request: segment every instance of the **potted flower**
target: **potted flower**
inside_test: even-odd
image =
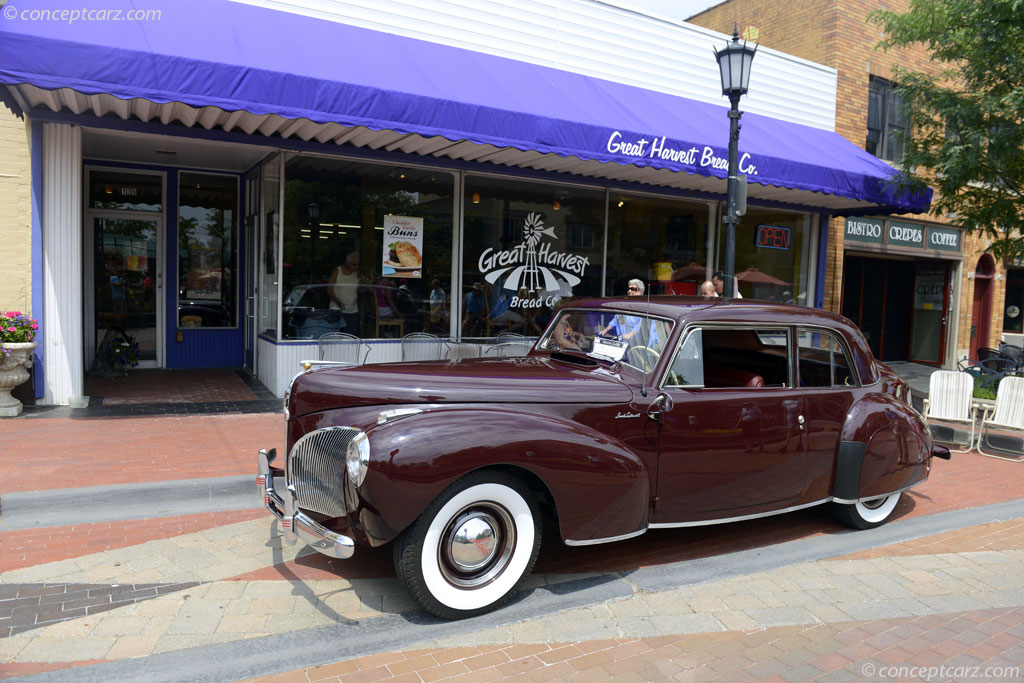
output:
[[[19,415],[22,411],[22,403],[11,396],[11,390],[29,378],[28,368],[32,366],[33,352],[38,344],[34,341],[39,326],[37,321],[19,311],[0,312],[0,417],[10,417]]]
[[[105,350],[109,364],[116,370],[122,371],[129,367],[134,367],[138,365],[139,361],[139,345],[136,339],[130,335],[121,332],[116,336],[112,337],[108,345]]]

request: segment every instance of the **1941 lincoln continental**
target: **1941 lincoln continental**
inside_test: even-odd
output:
[[[738,300],[679,297],[579,300],[560,309],[527,356],[317,368],[298,374],[285,396],[286,456],[276,468],[274,451],[260,451],[258,485],[266,506],[279,518],[288,541],[298,538],[329,557],[350,558],[358,546],[392,545],[397,575],[419,606],[439,618],[463,618],[491,610],[508,600],[536,561],[543,527],[553,529],[567,546],[597,544],[631,538],[655,529],[740,521],[830,503],[841,521],[855,528],[875,527],[890,518],[903,492],[927,479],[933,457],[949,458],[949,450],[933,444],[926,424],[910,404],[909,386],[884,365],[875,361],[859,330],[845,318],[812,308]]]

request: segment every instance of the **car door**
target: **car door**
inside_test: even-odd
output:
[[[858,378],[840,337],[833,332],[822,328],[800,326],[796,329],[797,347],[797,382],[806,404],[805,411],[809,496],[822,500],[830,494],[839,443],[845,420],[860,391]]]
[[[791,332],[783,327],[712,328],[707,326],[688,329],[682,338],[663,386],[667,399],[661,412],[654,523],[675,523],[733,517],[786,507],[800,499],[806,488],[806,457],[801,420],[805,411],[803,394],[792,386]]]

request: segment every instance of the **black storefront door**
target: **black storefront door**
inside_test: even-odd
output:
[[[847,256],[844,260],[842,314],[857,324],[865,335],[876,358],[885,361],[907,361],[910,356],[910,327],[912,319],[914,268],[913,262],[871,258],[856,256]]]

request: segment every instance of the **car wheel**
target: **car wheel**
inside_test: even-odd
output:
[[[833,509],[838,519],[845,524],[855,529],[865,529],[877,527],[889,520],[900,499],[902,493],[895,493],[884,497],[852,504],[833,504]]]
[[[428,613],[444,619],[458,619],[485,613],[498,607],[510,599],[521,581],[533,567],[539,551],[541,536],[539,509],[530,491],[517,479],[504,473],[482,472],[469,475],[457,481],[439,495],[395,543],[394,554],[396,573],[414,600]]]

